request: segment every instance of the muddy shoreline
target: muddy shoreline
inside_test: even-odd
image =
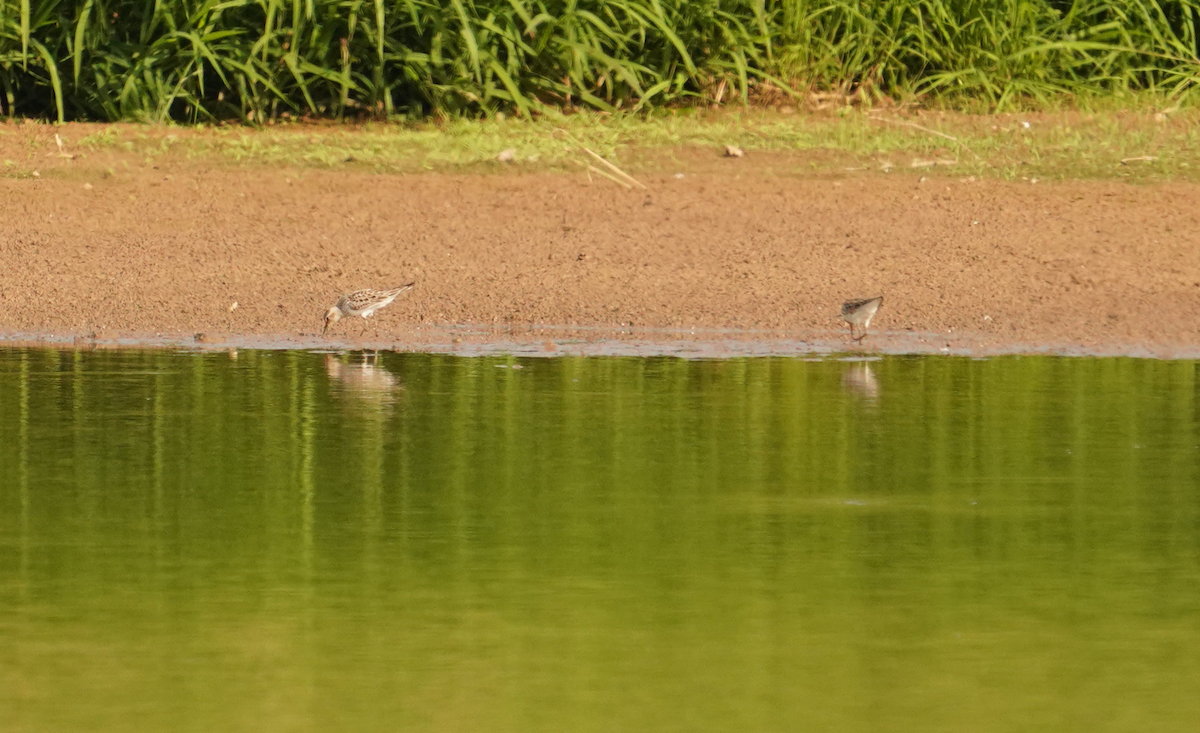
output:
[[[1116,182],[1009,182],[874,171],[816,178],[755,155],[721,169],[680,155],[670,170],[640,174],[649,191],[629,191],[605,181],[565,173],[394,174],[324,169],[284,169],[164,156],[149,162],[48,162],[38,178],[0,178],[0,344],[161,345],[195,348],[392,348],[459,353],[585,353],[697,355],[867,353],[1051,353],[1196,358],[1200,353],[1200,186],[1184,183],[1133,185]],[[366,324],[351,319],[321,340],[321,314],[343,292],[412,280],[419,284]],[[865,343],[851,344],[837,312],[842,299],[880,294],[887,298]]]
[[[137,333],[69,334],[0,333],[0,348],[115,349],[166,349],[196,351],[234,351],[243,349],[316,351],[320,352],[387,351],[469,356],[560,357],[571,356],[619,356],[712,359],[779,356],[786,357],[859,359],[889,355],[935,355],[983,358],[1008,356],[1123,357],[1175,360],[1200,360],[1200,346],[1162,346],[1154,348],[1139,344],[1115,343],[1084,346],[1072,343],[1033,343],[986,339],[971,335],[943,335],[931,333],[877,333],[862,343],[852,342],[846,336],[830,331],[794,335],[771,331],[586,328],[534,324],[509,328],[458,326],[424,326],[386,339],[323,337],[318,334],[293,335],[232,333],[158,334]]]

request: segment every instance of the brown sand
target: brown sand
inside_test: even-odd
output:
[[[849,173],[840,178],[781,175],[768,157],[753,155],[718,166],[701,159],[642,177],[650,189],[627,191],[606,180],[566,174],[387,175],[355,170],[273,169],[180,159],[115,167],[46,158],[37,178],[0,177],[0,334],[9,341],[131,338],[135,341],[199,342],[317,346],[322,312],[347,290],[416,281],[420,284],[366,324],[357,319],[336,324],[329,344],[374,344],[414,348],[484,342],[554,352],[566,342],[635,353],[656,342],[709,341],[736,353],[803,352],[847,347],[837,307],[846,298],[884,294],[885,302],[862,348],[886,351],[1026,352],[1043,350],[1195,357],[1200,351],[1200,185],[1132,185],[1115,182],[1009,183],[895,173]]]

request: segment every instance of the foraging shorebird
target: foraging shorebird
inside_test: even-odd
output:
[[[369,317],[376,311],[389,304],[401,293],[413,287],[415,282],[387,290],[363,289],[342,296],[334,306],[330,307],[324,316],[323,336],[331,324],[345,317],[360,315],[365,319]]]
[[[882,295],[872,298],[847,301],[843,303],[840,316],[850,324],[852,340],[861,341],[865,336],[871,320],[878,310],[883,300]],[[862,332],[856,339],[854,335],[855,326],[859,326]]]

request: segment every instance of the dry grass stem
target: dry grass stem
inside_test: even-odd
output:
[[[618,185],[632,190],[632,186],[626,182],[617,178],[617,176],[607,172],[607,170],[601,170],[593,166],[588,166],[588,174],[595,172],[597,174],[602,176]],[[646,188],[646,186],[642,186],[642,188]]]
[[[649,188],[598,154],[586,147],[581,146],[583,150],[601,163],[614,173],[628,181],[632,184],[645,190]]]
[[[874,121],[909,127],[937,136],[947,139],[960,146],[968,152],[978,160],[982,160],[982,158],[957,138],[948,134],[914,123],[900,120],[894,120],[868,115],[867,118]]]

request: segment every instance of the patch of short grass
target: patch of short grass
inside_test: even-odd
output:
[[[813,114],[760,110],[733,113],[686,110],[646,116],[585,113],[534,119],[459,120],[440,124],[376,123],[361,125],[280,124],[257,129],[245,127],[150,127],[134,125],[88,126],[86,135],[72,135],[74,126],[60,128],[65,138],[75,137],[74,149],[149,159],[178,155],[191,159],[269,166],[366,169],[382,172],[578,171],[594,161],[583,150],[590,149],[632,173],[674,172],[685,166],[717,165],[726,144],[741,148],[749,156],[770,160],[774,173],[843,174],[866,171],[894,172],[906,170],[1007,179],[1062,179],[1195,180],[1200,178],[1200,111],[1146,108],[1091,111],[1069,110],[971,116],[947,111],[863,110],[847,108],[839,112]],[[509,164],[496,160],[503,151],[512,151]]]

